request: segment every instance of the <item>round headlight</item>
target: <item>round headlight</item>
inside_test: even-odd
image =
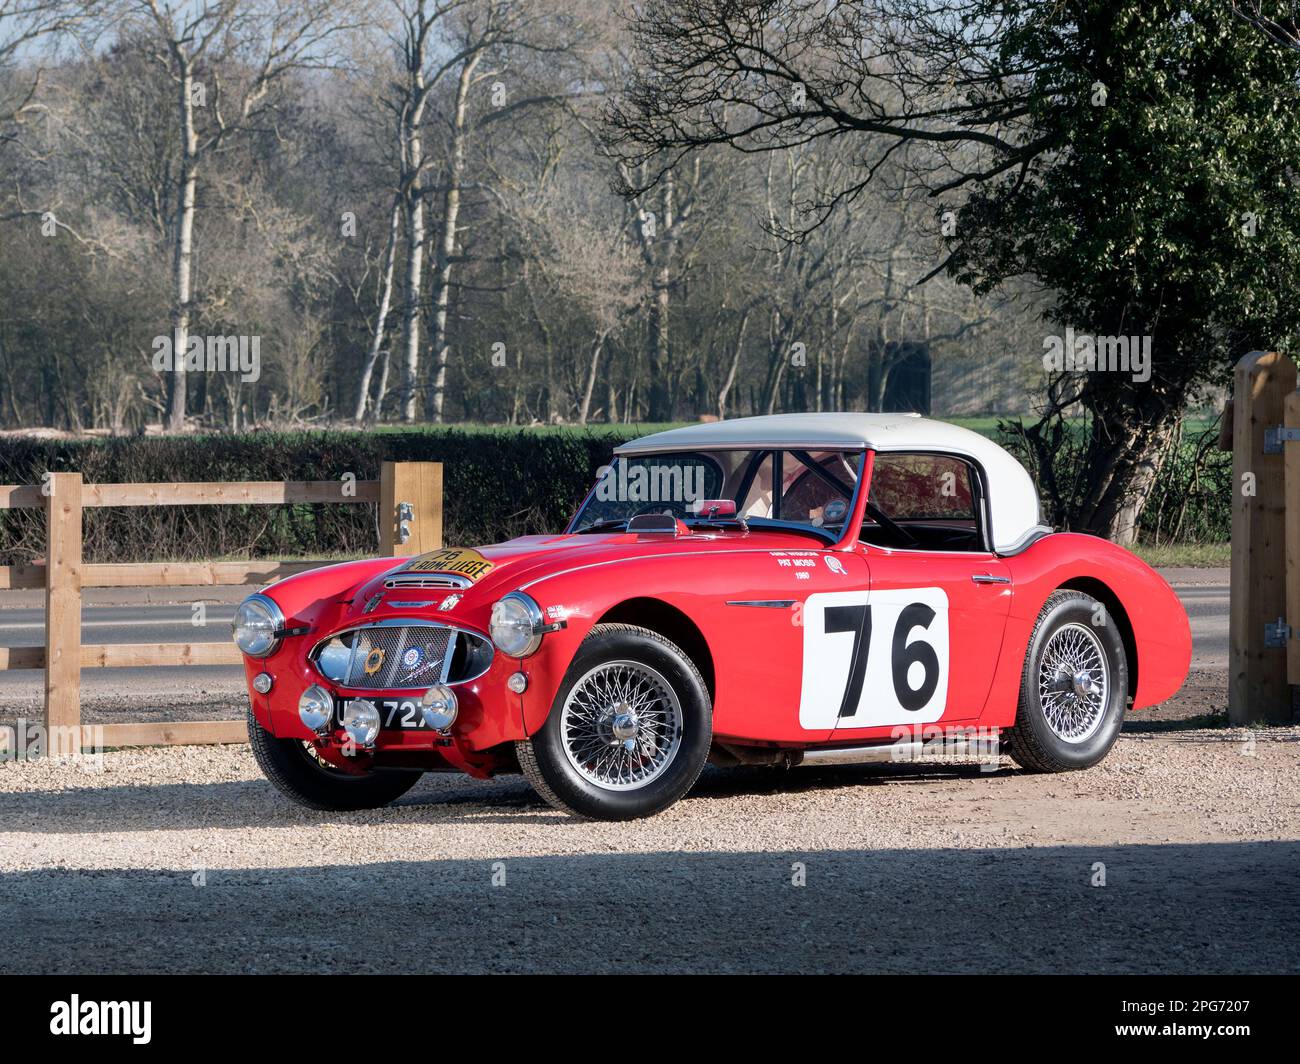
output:
[[[328,729],[333,719],[333,701],[329,693],[318,685],[312,685],[306,689],[300,697],[298,708],[300,719],[305,726],[314,731],[320,732]]]
[[[361,699],[346,702],[341,719],[342,725],[354,742],[361,746],[370,746],[379,734],[381,721],[378,709],[371,701]]]
[[[421,708],[423,720],[428,727],[436,731],[445,732],[450,728],[457,718],[458,706],[456,695],[450,687],[440,684],[430,688],[421,698]]]
[[[519,592],[512,592],[494,604],[491,615],[489,629],[493,642],[503,653],[513,657],[525,657],[535,652],[541,644],[544,623],[540,607],[529,597]]]
[[[237,609],[232,624],[233,638],[238,648],[245,654],[252,657],[268,657],[279,645],[279,634],[284,628],[284,616],[276,603],[265,595],[256,594],[244,600]]]

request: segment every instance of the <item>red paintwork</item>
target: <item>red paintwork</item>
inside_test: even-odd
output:
[[[1014,721],[1028,639],[1045,599],[1057,588],[1082,582],[1095,595],[1102,586],[1118,606],[1116,622],[1129,626],[1136,651],[1133,709],[1155,705],[1176,693],[1190,665],[1191,641],[1187,616],[1167,583],[1134,555],[1104,540],[1077,534],[1049,534],[1015,556],[893,550],[861,544],[850,536],[832,548],[798,533],[767,530],[693,532],[681,525],[677,534],[607,534],[532,536],[478,549],[494,566],[448,611],[402,608],[401,599],[443,599],[448,591],[389,591],[372,613],[361,612],[389,572],[409,560],[386,558],[330,566],[281,581],[264,592],[281,606],[290,627],[311,627],[308,635],[287,638],[269,659],[246,659],[247,677],[268,670],[276,680],[268,697],[249,691],[256,719],[277,736],[313,739],[295,710],[302,690],[312,682],[330,687],[307,660],[309,649],[335,631],[390,617],[421,616],[487,634],[491,605],[510,590],[524,590],[543,607],[562,609],[566,628],[546,634],[537,653],[521,661],[497,653],[487,674],[457,688],[461,710],[449,743],[424,731],[382,732],[374,758],[487,775],[512,764],[511,743],[540,729],[572,658],[591,628],[616,610],[635,609],[638,600],[674,608],[702,635],[709,659],[697,662],[713,687],[715,736],[731,743],[804,747],[823,743],[891,738],[892,727],[807,730],[799,722],[803,638],[796,610],[727,606],[728,600],[794,600],[800,605],[813,592],[938,586],[949,595],[949,698],[939,723],[1004,727]],[[505,678],[522,668],[530,682],[522,697],[506,690]],[[973,573],[1007,576],[1009,584],[974,584]],[[861,492],[848,528],[860,527],[866,492]],[[842,574],[823,563],[828,555],[838,560]]]

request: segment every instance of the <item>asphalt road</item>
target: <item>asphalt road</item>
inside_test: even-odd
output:
[[[137,602],[106,603],[114,597],[130,597],[130,592],[99,591],[100,603],[83,606],[83,643],[156,643],[225,641],[236,603],[211,601],[218,595],[234,601],[244,589],[191,589],[195,599],[173,603]],[[242,691],[242,673],[238,667],[171,667],[142,669],[85,670],[82,681],[87,702],[120,696],[124,690],[132,692],[150,704],[176,693],[217,696],[223,699],[238,698]],[[1228,644],[1228,570],[1179,569],[1166,572],[1188,611],[1194,636],[1193,669],[1226,669]],[[4,595],[0,593],[0,646],[40,646],[43,640],[43,613],[36,596],[26,594],[24,604],[6,608]],[[39,671],[0,672],[0,708],[7,699],[29,704],[40,697],[42,680]],[[193,601],[205,601],[204,625],[194,625]]]
[[[83,605],[82,644],[212,642],[228,641],[235,604],[204,602],[203,625],[196,625],[193,603]],[[118,698],[128,691],[148,704],[145,709],[165,704],[169,696],[180,691],[188,696],[217,695],[234,697],[242,690],[242,671],[237,667],[197,667],[86,669],[82,675],[83,700],[90,708],[97,700]],[[11,647],[41,646],[44,639],[44,609],[28,605],[4,609],[0,604],[0,645]],[[7,703],[28,707],[41,697],[43,678],[39,670],[0,671],[0,717]]]

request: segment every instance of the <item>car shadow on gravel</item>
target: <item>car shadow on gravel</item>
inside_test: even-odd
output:
[[[0,792],[0,832],[45,834],[290,826],[297,825],[439,822],[464,818],[482,819],[484,810],[517,810],[520,815],[501,818],[513,822],[547,811],[549,820],[561,815],[546,807],[521,777],[515,776],[480,782],[457,774],[428,774],[411,792],[386,808],[353,812],[318,811],[298,806],[263,779],[210,783],[172,783]]]
[[[1030,848],[618,853],[334,864],[270,869],[180,868],[173,871],[53,869],[0,874],[0,904],[8,919],[0,972],[107,973],[136,972],[877,972],[1180,973],[1295,972],[1300,961],[1300,913],[1290,897],[1300,872],[1300,842]]]

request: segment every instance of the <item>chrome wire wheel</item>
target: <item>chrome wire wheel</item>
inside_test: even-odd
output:
[[[1078,744],[1089,740],[1102,724],[1110,695],[1110,669],[1102,644],[1096,634],[1085,624],[1071,622],[1054,631],[1045,644],[1039,672],[1039,693],[1043,716],[1053,733],[1067,743]]]
[[[575,683],[563,705],[561,720],[563,748],[570,765],[585,779],[603,789],[628,791],[645,787],[663,774],[675,758],[682,742],[683,714],[679,698],[667,680],[653,668],[634,660],[613,660],[593,667]]]

